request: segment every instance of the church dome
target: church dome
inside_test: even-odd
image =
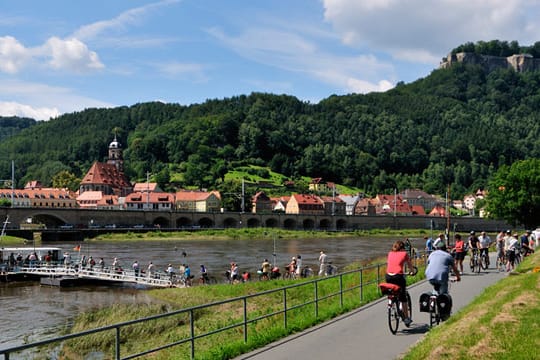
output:
[[[115,136],[114,140],[110,143],[109,148],[110,149],[117,149],[121,148],[121,144],[117,141],[116,136]]]

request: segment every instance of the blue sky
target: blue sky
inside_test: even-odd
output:
[[[442,0],[434,2],[419,0],[167,0],[47,0],[5,0],[0,3],[0,116],[26,116],[41,120],[92,107],[113,107],[157,100],[185,105],[257,92],[291,95],[314,104],[328,96],[389,90],[399,81],[410,82],[429,74],[452,48],[469,41],[516,40],[522,45],[531,45],[540,39],[540,2],[529,0]]]

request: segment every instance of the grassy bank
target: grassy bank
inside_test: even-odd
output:
[[[20,247],[24,246],[28,244],[28,240],[27,240],[23,238],[12,236],[6,235],[1,238],[0,243],[0,247],[16,247],[20,246]]]
[[[277,340],[291,334],[308,328],[370,302],[380,297],[376,282],[364,288],[362,302],[358,295],[358,290],[345,293],[342,306],[338,295],[320,301],[318,305],[318,316],[315,316],[314,304],[296,308],[288,313],[287,328],[284,328],[282,314],[259,320],[249,325],[248,330],[249,336],[248,341],[244,342],[242,327],[234,328],[218,334],[196,340],[196,359],[229,359]],[[145,317],[170,311],[266,291],[295,283],[306,283],[302,279],[295,282],[283,280],[275,280],[234,285],[225,284],[208,286],[200,286],[184,289],[169,289],[153,290],[148,293],[157,300],[151,304],[139,305],[116,305],[112,307],[84,313],[79,316],[70,332],[76,332]],[[142,324],[130,326],[121,331],[126,340],[122,345],[122,354],[129,354],[142,351],[189,337],[190,329],[188,315],[179,315]],[[243,316],[242,302],[238,302],[195,311],[195,334],[206,333],[229,324],[241,323]],[[114,346],[114,337],[110,334],[101,334],[66,343],[63,352],[66,358],[81,359],[75,354],[87,354],[102,348],[107,359],[112,357]],[[248,305],[248,315],[250,319],[258,319],[275,312],[279,312],[283,307],[282,291],[250,298]],[[306,285],[287,290],[287,307],[292,308],[313,298],[313,284]],[[152,359],[190,359],[189,345],[178,345],[171,349],[161,351],[152,355]],[[339,277],[326,279],[318,284],[317,288],[319,299],[331,294],[336,294],[340,286]],[[343,286],[346,290],[359,284],[358,272],[343,276]],[[363,278],[364,283],[377,278],[378,273],[374,270],[364,271]],[[410,277],[410,282],[419,281],[424,271],[420,271],[416,277]],[[380,275],[384,274],[384,268],[380,268]],[[358,268],[357,264],[350,266]]]
[[[533,255],[527,257],[517,270],[501,281],[487,289],[470,304],[454,315],[446,322],[430,331],[424,339],[413,347],[404,359],[409,360],[432,359],[450,359],[454,360],[479,358],[486,359],[539,359],[538,350],[540,346],[540,281],[540,250]]]
[[[136,240],[145,240],[150,241],[161,240],[215,240],[248,239],[275,238],[296,239],[330,238],[349,237],[382,237],[395,236],[399,238],[410,237],[422,237],[426,235],[430,236],[430,230],[420,229],[406,229],[402,230],[382,229],[361,230],[353,231],[319,231],[297,230],[288,230],[272,228],[242,228],[240,229],[232,229],[184,231],[170,232],[155,231],[143,232],[111,233],[101,235],[91,240],[111,240],[118,241],[127,240],[131,241]]]

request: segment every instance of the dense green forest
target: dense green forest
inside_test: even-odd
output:
[[[11,179],[11,160],[15,161],[17,185],[22,187],[27,180],[37,179],[50,186],[54,176],[63,170],[82,178],[94,160],[105,160],[115,131],[124,147],[126,173],[133,180],[145,180],[147,172],[167,190],[191,186],[229,191],[239,184],[225,184],[225,174],[232,169],[249,164],[265,166],[293,180],[302,176],[321,177],[326,180],[358,188],[369,194],[399,190],[412,187],[443,196],[449,184],[454,199],[484,186],[499,167],[523,159],[540,157],[540,72],[518,73],[506,68],[487,73],[477,66],[458,64],[448,69],[436,69],[428,76],[409,84],[401,83],[389,92],[363,95],[330,96],[317,104],[303,102],[292,96],[255,93],[187,106],[154,102],[108,109],[91,109],[64,115],[46,122],[31,123],[28,119],[20,119],[19,127],[5,128],[12,123],[4,118],[0,123],[3,139],[0,145],[0,178]]]

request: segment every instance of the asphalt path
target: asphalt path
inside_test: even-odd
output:
[[[356,359],[395,359],[406,352],[408,348],[422,338],[429,329],[429,313],[419,312],[418,300],[422,293],[431,291],[432,287],[426,280],[408,287],[412,299],[413,313],[413,323],[407,329],[401,321],[396,335],[392,335],[389,329],[387,319],[387,306],[386,297],[319,325],[270,344],[264,347],[238,357],[236,359],[274,360],[305,359],[337,359],[341,360]],[[469,272],[468,257],[464,260],[464,273],[460,282],[451,283],[449,291],[453,299],[452,313],[456,313],[460,309],[469,303],[487,287],[506,276],[507,272],[500,272],[494,268],[495,258],[492,252],[490,268],[477,274]]]

